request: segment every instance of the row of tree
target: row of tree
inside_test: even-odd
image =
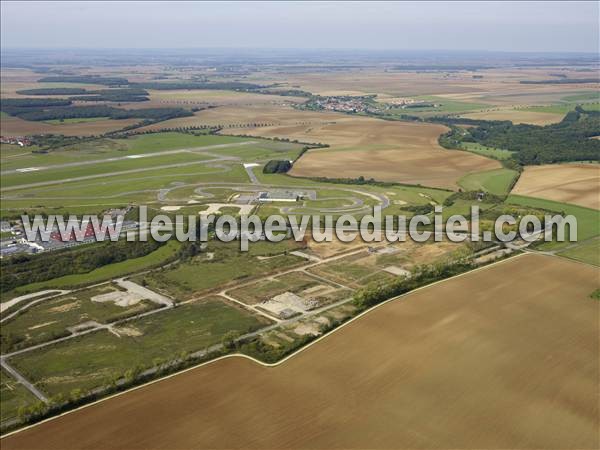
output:
[[[472,269],[474,264],[467,260],[458,260],[456,261],[442,262],[437,264],[420,266],[411,277],[397,277],[393,281],[386,283],[377,283],[371,284],[355,292],[353,300],[359,310],[364,310],[369,308],[389,299],[408,292],[424,285],[462,273]]]

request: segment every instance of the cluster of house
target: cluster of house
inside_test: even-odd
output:
[[[0,136],[0,143],[5,144],[19,145],[20,147],[27,146],[33,145],[30,139],[26,136]]]
[[[378,113],[382,109],[366,101],[366,97],[316,97],[309,102],[307,106],[310,108],[351,113]]]
[[[436,104],[426,100],[410,98],[397,98],[386,100],[386,104],[373,102],[373,96],[361,96],[357,97],[345,96],[318,96],[312,98],[306,103],[299,107],[305,109],[327,110],[339,112],[354,113],[359,113],[380,114],[387,110],[398,108],[404,109],[426,107],[438,107],[442,105]]]

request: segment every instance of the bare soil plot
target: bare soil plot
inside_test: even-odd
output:
[[[275,368],[266,368],[244,359],[228,358],[36,426],[1,441],[4,449],[111,448],[533,448],[598,448],[598,316],[600,304],[588,297],[598,286],[597,269],[556,257],[525,255],[419,291],[378,308]]]
[[[600,164],[557,164],[553,165],[532,166],[526,167],[515,187],[512,191],[513,194],[535,197],[578,205],[596,209],[600,209]]]

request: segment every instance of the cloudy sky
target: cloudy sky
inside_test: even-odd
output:
[[[3,47],[154,48],[193,48],[206,47],[408,49],[576,52],[599,52],[599,2],[372,2],[196,2],[59,2],[1,1],[1,43]]]

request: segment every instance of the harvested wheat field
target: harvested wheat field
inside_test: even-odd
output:
[[[222,134],[285,138],[302,142],[330,144],[330,148],[308,151],[294,166],[290,175],[301,176],[318,176],[334,178],[355,178],[361,176],[382,181],[391,181],[452,189],[456,189],[458,180],[465,174],[499,168],[497,161],[473,154],[443,149],[437,142],[438,136],[448,130],[445,126],[435,124],[389,121],[329,112],[302,111],[287,107],[271,105],[249,107],[220,107],[198,112],[192,117],[177,118],[141,128],[142,131],[177,127],[209,125],[223,127]]]
[[[195,112],[194,116],[172,119],[155,124],[140,128],[140,130],[157,130],[167,128],[194,126],[211,126],[224,128],[226,133],[232,133],[247,134],[258,133],[257,128],[271,127],[320,125],[337,121],[348,121],[354,118],[342,114],[326,112],[304,111],[278,105],[266,104],[261,105],[225,106]]]
[[[42,424],[2,440],[2,449],[151,448],[490,448],[598,448],[598,316],[600,303],[588,297],[598,286],[598,269],[555,257],[527,254],[413,293],[401,299],[383,305],[274,368],[264,367],[251,361],[235,357],[220,360]]]
[[[362,176],[382,181],[389,181],[452,189],[456,189],[458,179],[468,173],[489,170],[500,167],[498,162],[481,156],[443,149],[437,142],[439,135],[447,130],[441,125],[401,122],[392,122],[365,118],[350,122],[330,124],[301,130],[299,126],[296,132],[286,134],[293,135],[295,139],[328,143],[332,148],[312,150],[306,153],[294,165],[290,175],[301,176],[318,176],[334,178],[355,178]],[[260,128],[256,134],[263,135],[272,134]],[[277,133],[276,129],[271,131]]]
[[[574,204],[595,209],[600,209],[600,164],[558,164],[554,165],[531,166],[526,167],[512,193],[515,194]]]
[[[457,182],[464,174],[500,168],[497,161],[473,154],[442,149],[437,142],[439,135],[447,131],[446,127],[437,124],[389,121],[329,112],[302,111],[287,107],[267,105],[246,108],[222,107],[199,112],[193,117],[175,119],[146,127],[141,130],[150,130],[159,127],[194,126],[207,125],[223,127],[222,134],[244,135],[285,138],[302,142],[330,144],[330,148],[309,151],[292,167],[291,176],[319,176],[333,178],[355,178],[361,176],[382,181],[390,181],[453,189],[457,188]]]

